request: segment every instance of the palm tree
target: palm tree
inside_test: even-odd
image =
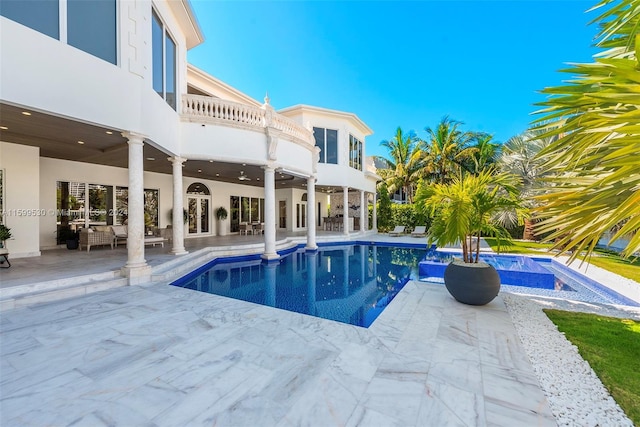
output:
[[[542,137],[543,132],[530,130],[512,137],[504,143],[500,157],[498,162],[501,170],[519,177],[522,183],[522,188],[520,194],[524,209],[519,212],[510,212],[513,216],[507,219],[515,224],[524,222],[524,230],[523,239],[534,240],[533,225],[530,216],[530,212],[537,205],[533,195],[542,187],[542,180],[546,170],[543,166],[543,160],[537,155],[558,138],[554,136],[548,137]]]
[[[542,206],[536,212],[542,220],[536,225],[539,232],[551,232],[550,239],[556,239],[555,247],[573,251],[572,260],[583,250],[591,254],[602,235],[619,225],[610,242],[625,236],[631,237],[622,254],[627,257],[640,249],[640,151],[640,67],[638,63],[640,56],[640,8],[637,0],[604,0],[592,9],[609,8],[594,20],[601,28],[596,46],[608,49],[594,57],[595,63],[572,65],[564,71],[578,76],[563,86],[543,89],[543,93],[551,95],[548,100],[539,104],[545,107],[538,122],[538,128],[548,130],[545,136],[558,136],[557,140],[541,152],[545,165],[553,175],[547,179],[550,188],[538,198]]]
[[[407,195],[409,203],[413,203],[413,195],[415,187],[423,171],[424,162],[422,153],[418,144],[418,139],[415,134],[411,131],[405,134],[399,126],[393,139],[381,141],[381,145],[388,149],[390,158],[378,156],[375,159],[384,164],[384,168],[378,169],[378,173],[386,184],[389,192],[394,193],[399,190],[403,190]]]
[[[428,135],[428,139],[420,144],[422,149],[426,154],[426,173],[434,182],[445,183],[459,171],[463,169],[464,162],[471,159],[476,150],[470,144],[475,135],[471,132],[464,132],[458,128],[462,125],[462,123],[451,119],[445,115],[435,129],[429,127],[425,128]]]
[[[501,211],[515,209],[519,206],[517,185],[517,177],[506,173],[497,173],[493,170],[482,170],[479,174],[461,173],[445,184],[419,185],[416,197],[416,207],[422,213],[427,213],[434,219],[429,232],[429,242],[435,241],[440,246],[461,243],[464,263],[477,263],[479,258],[480,238],[484,235],[492,235],[505,242],[509,242],[509,235],[506,229],[496,218]],[[472,245],[475,236],[475,249]]]
[[[501,150],[501,145],[497,143],[493,142],[493,135],[481,132],[475,134],[473,138],[475,140],[475,144],[473,147],[475,151],[472,158],[473,162],[473,169],[474,173],[478,173],[483,170],[486,170],[494,166],[497,162],[500,156]]]

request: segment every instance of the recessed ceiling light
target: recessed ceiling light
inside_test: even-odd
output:
[[[209,160],[210,163],[213,163],[213,160]]]
[[[219,177],[219,173],[216,173],[216,177]]]
[[[200,169],[198,169],[198,172],[200,173],[203,171]]]
[[[32,115],[32,113],[25,111],[23,111],[22,114],[28,116]]]
[[[8,127],[4,126],[0,126],[0,129],[3,130],[8,130]]]
[[[79,141],[81,140],[77,141],[77,143],[82,145],[86,143],[83,141]]]
[[[114,133],[111,131],[106,131],[105,133],[110,135]]]
[[[260,179],[259,177],[255,179],[257,179],[258,182]]]
[[[246,166],[246,163],[243,163],[242,166]]]
[[[154,161],[156,159],[153,157],[147,157],[146,159],[150,161]]]

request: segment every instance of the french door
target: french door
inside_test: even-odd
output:
[[[210,212],[211,200],[210,196],[194,195],[189,195],[188,198],[188,235],[211,234],[211,214]]]

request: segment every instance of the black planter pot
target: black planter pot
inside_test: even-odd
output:
[[[500,289],[500,278],[494,267],[488,264],[481,262],[475,264],[467,263],[457,260],[449,264],[446,269],[444,275],[445,284],[450,294],[458,301],[465,304],[474,305],[484,305],[490,302],[497,296]]]
[[[66,240],[66,245],[67,249],[72,250],[78,249],[78,244],[79,244],[78,240],[72,239],[74,240]]]

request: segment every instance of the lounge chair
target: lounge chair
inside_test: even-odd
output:
[[[405,231],[405,226],[395,226],[394,230],[389,232],[388,235],[393,237],[397,237],[404,233]]]
[[[411,236],[414,237],[422,237],[426,236],[426,226],[416,226],[413,232],[411,232]]]

